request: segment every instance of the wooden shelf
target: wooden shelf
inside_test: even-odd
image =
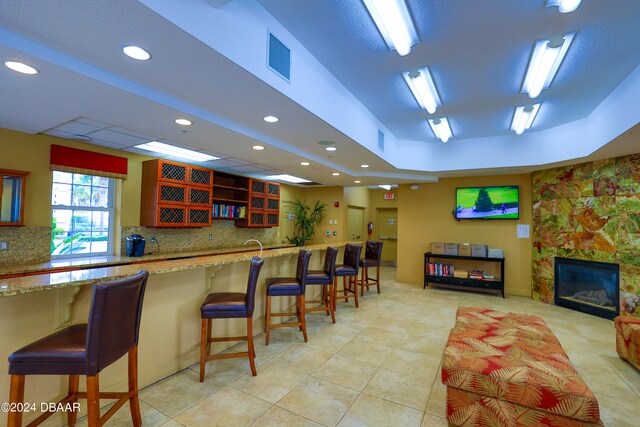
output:
[[[216,188],[220,188],[227,189],[235,191],[240,191],[247,192],[250,190],[247,188],[242,188],[224,185],[216,184],[214,184],[213,187]]]
[[[220,217],[212,217],[212,220],[234,220],[245,219],[245,217],[224,217],[218,216]]]
[[[248,201],[244,200],[227,199],[223,198],[218,198],[214,196],[212,199],[214,202],[218,201],[222,201],[227,202],[238,204],[248,204]],[[213,203],[215,204],[219,204],[220,203]]]

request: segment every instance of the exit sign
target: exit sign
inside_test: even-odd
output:
[[[384,193],[384,200],[391,200],[395,199],[395,194],[393,193]]]

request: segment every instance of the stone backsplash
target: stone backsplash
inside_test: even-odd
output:
[[[533,298],[553,304],[554,292],[554,256],[571,258],[616,263],[620,265],[620,309],[622,313],[640,315],[640,213],[640,155],[627,156],[540,171],[533,173]]]
[[[7,242],[7,250],[0,251],[0,266],[5,266],[13,264],[36,264],[49,261],[50,257],[51,235],[51,227],[26,226],[22,227],[0,227],[0,241]]]
[[[254,238],[266,245],[278,244],[278,228],[236,228],[233,221],[214,221],[211,227],[197,228],[152,228],[137,226],[130,226],[122,227],[121,254],[126,255],[125,238],[132,234],[142,235],[146,240],[146,247],[145,252],[157,252],[157,246],[150,243],[151,237],[155,237],[160,245],[160,253],[165,252],[194,251],[213,248],[241,247],[249,239]],[[212,239],[208,240],[211,234]]]

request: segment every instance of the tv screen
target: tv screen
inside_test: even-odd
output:
[[[486,187],[469,187],[456,189],[456,207],[454,214],[456,219],[519,219],[519,186],[488,186]]]

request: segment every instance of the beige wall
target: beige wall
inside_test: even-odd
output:
[[[309,204],[313,204],[317,199],[327,204],[327,209],[324,222],[316,228],[315,235],[312,244],[320,244],[325,243],[329,244],[345,240],[346,224],[346,204],[344,198],[344,187],[321,187],[319,188],[310,188],[304,189],[304,197]],[[324,235],[327,230],[331,232],[330,236]],[[329,224],[330,220],[335,222],[337,219],[337,224]],[[335,202],[339,202],[339,207],[335,207]],[[337,235],[332,235],[335,230]]]
[[[448,179],[443,179],[438,183],[421,185],[419,190],[413,191],[406,185],[399,186],[398,195],[398,263],[397,280],[408,283],[422,284],[423,272],[424,252],[428,251],[431,242],[441,242],[487,244],[492,248],[503,248],[505,259],[505,293],[513,295],[531,296],[531,239],[516,239],[516,224],[531,224],[532,219],[531,190],[531,175],[522,175],[490,176]],[[470,220],[456,221],[452,215],[452,211],[455,205],[455,189],[461,186],[520,185],[520,220]]]

